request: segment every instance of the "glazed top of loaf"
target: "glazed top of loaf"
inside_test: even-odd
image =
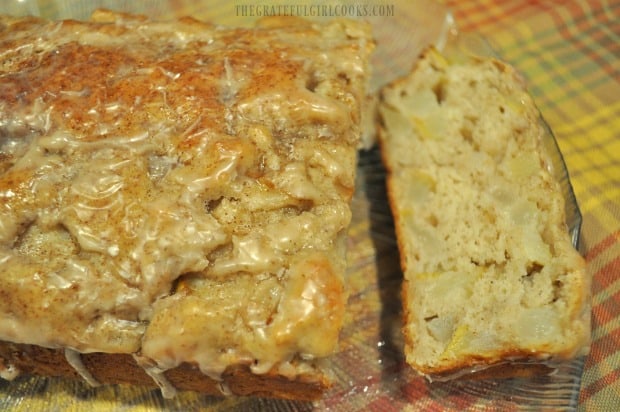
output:
[[[172,22],[152,22],[142,17],[99,11],[90,22],[66,21],[56,22],[33,18],[0,17],[0,326],[0,339],[49,347],[66,347],[81,352],[139,353],[163,368],[194,361],[206,374],[219,375],[229,364],[248,363],[257,374],[279,365],[284,372],[294,358],[312,359],[329,355],[335,348],[345,300],[342,277],[345,266],[343,236],[350,219],[349,201],[354,189],[355,151],[359,138],[360,106],[367,77],[367,58],[372,46],[368,26],[352,21],[335,20],[320,26],[300,19],[268,18],[252,29],[224,28],[187,18]]]

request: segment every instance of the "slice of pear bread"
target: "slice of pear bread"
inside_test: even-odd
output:
[[[548,364],[588,353],[590,340],[590,284],[583,259],[572,245],[565,221],[564,200],[560,186],[550,172],[551,166],[543,145],[546,129],[522,79],[510,65],[491,58],[460,57],[452,62],[432,47],[422,55],[410,74],[393,82],[382,90],[380,106],[381,125],[380,142],[387,173],[387,184],[404,274],[403,286],[405,351],[408,363],[420,373],[434,379],[446,379],[482,372],[492,376],[492,370],[521,370],[520,364]]]

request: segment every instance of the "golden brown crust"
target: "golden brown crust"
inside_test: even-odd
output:
[[[294,380],[275,374],[255,375],[246,367],[238,366],[227,369],[222,375],[221,381],[215,380],[203,374],[196,366],[185,363],[164,373],[167,379],[179,391],[194,391],[217,396],[225,395],[273,397],[296,400],[316,400],[330,386],[329,382],[324,378],[320,380],[310,377],[306,379],[302,376]],[[32,345],[0,342],[0,360],[17,368],[25,375],[32,375],[82,380],[82,376],[69,364],[62,349],[53,349]],[[81,355],[82,363],[97,381],[102,384],[126,384],[154,388],[158,388],[154,381],[134,359],[130,354],[89,353]]]
[[[500,379],[523,378],[529,378],[539,376],[551,375],[557,369],[543,364],[502,364],[482,371],[474,372],[464,377],[466,379],[476,379],[480,380],[485,379]]]

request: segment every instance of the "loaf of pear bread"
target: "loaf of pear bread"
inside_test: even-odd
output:
[[[285,17],[264,18],[251,28],[224,27],[190,18],[157,22],[142,16],[98,10],[89,21],[54,21],[33,17],[0,16],[0,338],[0,377],[13,379],[21,374],[84,378],[89,384],[124,383],[160,387],[167,398],[180,390],[314,400],[331,384],[326,361],[337,349],[347,298],[345,240],[350,219],[363,103],[369,75],[368,61],[373,45],[369,24],[343,18],[322,22]]]

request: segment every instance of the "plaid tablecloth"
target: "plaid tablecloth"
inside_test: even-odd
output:
[[[548,0],[544,1],[508,0],[447,0],[444,5],[452,12],[459,32],[477,32],[484,36],[500,56],[518,68],[528,80],[530,90],[544,117],[554,132],[564,157],[583,217],[580,248],[587,261],[587,269],[593,278],[593,342],[591,352],[585,361],[579,394],[568,408],[597,411],[620,411],[620,12],[620,0]],[[381,275],[377,269],[397,266],[393,245],[381,242],[383,213],[373,206],[373,199],[355,198],[354,205],[357,211],[350,235],[352,293],[347,324],[343,333],[343,346],[337,358],[336,373],[342,380],[326,400],[313,405],[264,401],[220,400],[188,395],[171,403],[162,400],[156,393],[114,388],[85,389],[73,383],[35,380],[0,385],[0,405],[18,410],[82,410],[86,409],[135,411],[150,410],[303,410],[322,409],[345,410],[472,410],[518,409],[518,396],[496,403],[477,401],[484,393],[461,393],[453,387],[431,391],[426,383],[405,369],[397,345],[389,340],[391,328],[398,329],[397,320],[384,315],[399,304],[389,296],[397,296],[398,281]],[[41,14],[51,18],[86,18],[94,7],[100,6],[144,13],[156,18],[190,15],[224,24],[247,25],[258,17],[256,13],[237,6],[269,6],[302,4],[380,6],[371,17],[381,44],[374,62],[379,76],[374,87],[408,67],[421,44],[438,34],[443,6],[401,0],[317,1],[297,0],[235,1],[152,0],[147,2],[118,0],[76,1],[31,0],[2,0],[0,12]],[[380,185],[371,165],[363,177],[367,186]],[[375,159],[363,155],[361,160],[372,163]],[[419,28],[432,24],[436,26],[431,30]],[[550,410],[562,409],[551,402]]]

